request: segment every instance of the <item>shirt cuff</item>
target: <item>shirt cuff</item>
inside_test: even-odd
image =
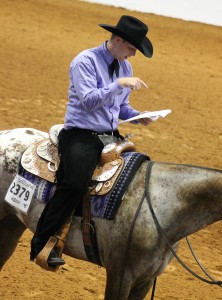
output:
[[[135,124],[139,124],[141,123],[137,120],[134,120],[129,123]],[[136,113],[135,116],[139,115],[141,113],[137,111],[137,115]]]
[[[109,84],[108,86],[111,92],[111,93],[115,92],[119,90],[120,90],[124,89],[119,85],[118,80],[115,80],[115,81]]]

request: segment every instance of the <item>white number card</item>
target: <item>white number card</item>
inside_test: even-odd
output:
[[[5,197],[5,201],[11,205],[17,208],[23,212],[27,214],[36,186],[21,176],[17,174],[10,186]]]

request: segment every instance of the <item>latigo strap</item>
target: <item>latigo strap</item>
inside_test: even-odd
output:
[[[101,266],[102,266],[99,254],[98,245],[97,246],[96,230],[94,224],[94,223],[91,219],[91,205],[89,196],[89,192],[88,192],[84,194],[83,199],[83,208],[82,229],[82,235],[86,254],[90,262],[97,264]]]

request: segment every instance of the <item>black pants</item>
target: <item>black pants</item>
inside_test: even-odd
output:
[[[58,232],[71,215],[73,211],[81,199],[84,193],[86,192],[93,173],[95,169],[102,150],[104,146],[97,135],[93,135],[86,131],[66,130],[63,129],[60,133],[59,138],[59,150],[61,154],[61,160],[58,172],[57,173],[57,187],[55,193],[48,203],[43,211],[38,223],[35,234],[31,242],[38,247],[44,246],[50,237]]]

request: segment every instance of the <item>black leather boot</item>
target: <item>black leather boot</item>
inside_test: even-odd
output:
[[[58,254],[56,250],[57,249],[52,249],[52,250],[49,255],[47,262],[50,267],[58,267],[56,266],[64,265],[65,263],[65,262]]]

